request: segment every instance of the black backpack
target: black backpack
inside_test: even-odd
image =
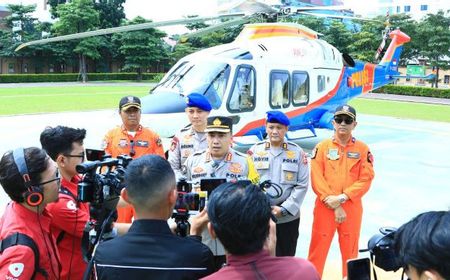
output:
[[[26,246],[32,249],[33,252],[35,257],[35,267],[34,272],[31,279],[35,278],[36,273],[40,273],[45,277],[47,278],[48,276],[47,272],[39,266],[40,255],[36,244],[33,239],[32,239],[28,236],[27,235],[22,233],[16,232],[17,233],[13,233],[2,240],[0,240],[0,254],[4,252],[4,250],[8,248],[13,246],[20,245]]]

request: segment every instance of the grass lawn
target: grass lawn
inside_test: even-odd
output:
[[[376,115],[389,116],[407,119],[414,119],[446,122],[450,122],[450,106],[446,105],[440,105],[406,102],[379,100],[373,100],[357,98],[350,101],[349,104],[355,107],[358,113]]]
[[[71,111],[83,111],[101,109],[116,108],[119,100],[123,96],[128,95],[145,96],[149,91],[150,87],[148,84],[143,85],[124,86],[119,83],[116,85],[107,85],[86,86],[70,85],[66,86],[36,87],[0,88],[0,115],[8,115],[41,113]],[[360,98],[351,100],[350,104],[356,108],[359,113],[377,115],[390,116],[402,118],[450,122],[450,106],[425,104],[418,103],[363,99]]]
[[[150,89],[148,85],[126,86],[100,86],[90,87],[86,86],[48,87],[31,87],[9,88],[0,88],[0,115],[8,115],[70,111],[80,111],[100,109],[114,108],[118,106],[118,102],[120,98],[126,95],[135,95],[140,97],[146,95]]]

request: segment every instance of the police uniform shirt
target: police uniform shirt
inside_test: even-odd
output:
[[[278,223],[285,223],[299,218],[300,214],[300,207],[305,197],[309,181],[309,173],[307,157],[304,151],[297,144],[290,142],[284,142],[279,149],[271,147],[269,140],[267,140],[254,144],[247,153],[251,155],[262,182],[268,180],[279,185],[282,189],[282,197],[271,200],[272,205],[278,205],[283,207],[291,214],[278,219]],[[272,195],[276,194],[272,188],[267,191]]]
[[[191,127],[193,126],[189,126],[184,128],[172,139],[168,160],[170,164],[176,175],[177,179],[181,177],[185,176],[186,171],[182,168],[187,158],[192,154],[197,151],[201,151],[207,149],[206,133],[202,132],[197,132]]]
[[[214,178],[225,178],[229,181],[238,180],[250,180],[254,183],[258,182],[258,175],[255,169],[252,161],[250,157],[242,153],[236,151],[230,148],[223,160],[219,162],[213,160],[208,150],[194,153],[185,161],[186,175],[187,180],[190,181],[195,185],[199,185],[201,179]],[[202,242],[209,247],[215,256],[225,255],[225,250],[219,239],[212,239],[207,230],[205,229],[202,233]]]

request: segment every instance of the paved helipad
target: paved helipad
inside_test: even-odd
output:
[[[398,226],[420,213],[429,210],[448,210],[450,206],[450,146],[447,141],[450,137],[450,124],[425,121],[412,121],[386,117],[362,115],[357,117],[359,123],[354,136],[364,141],[370,146],[375,159],[375,167],[376,175],[371,189],[364,199],[364,209],[363,226],[360,243],[360,247],[364,247],[371,236],[377,232],[380,226]],[[115,110],[103,110],[101,111],[28,115],[7,117],[0,117],[0,130],[2,134],[0,141],[0,152],[1,156],[7,150],[22,146],[39,146],[39,134],[47,126],[64,125],[88,129],[85,147],[99,148],[103,136],[108,129],[114,125],[121,122]],[[300,228],[300,236],[297,252],[298,256],[306,257],[310,239],[314,193],[309,191],[302,207],[302,218]],[[323,279],[339,279],[340,261],[339,250],[335,240],[330,251],[328,264]],[[319,131],[319,137],[298,142],[307,149],[311,149],[321,139],[331,136],[332,131]],[[0,198],[1,212],[8,200],[2,191]]]

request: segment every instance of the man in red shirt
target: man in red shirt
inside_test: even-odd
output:
[[[81,247],[81,242],[86,223],[90,220],[89,204],[77,201],[78,190],[77,185],[81,179],[76,170],[76,166],[84,161],[85,157],[85,152],[83,143],[86,133],[85,129],[78,129],[62,126],[58,126],[53,128],[48,128],[43,131],[40,136],[40,140],[42,147],[47,153],[56,163],[59,169],[61,176],[61,188],[58,202],[49,204],[47,208],[53,217],[51,225],[54,236],[57,241],[58,249],[60,253],[62,266],[61,279],[82,279],[87,264],[84,262]]]
[[[245,181],[239,181],[235,183],[225,183],[214,190],[208,202],[207,210],[210,222],[207,226],[212,237],[220,239],[227,252],[227,265],[215,273],[203,279],[213,280],[226,279],[270,279],[279,280],[291,279],[316,280],[320,279],[313,265],[306,260],[294,257],[272,257],[267,249],[270,249],[273,256],[276,240],[275,225],[271,218],[271,207],[269,199],[262,191],[259,186],[253,185]],[[271,244],[265,245],[266,241]]]
[[[57,200],[60,183],[60,178],[55,164],[42,149],[34,148],[19,149],[5,153],[0,161],[0,183],[5,191],[12,200],[6,207],[5,211],[0,221],[0,238],[1,242],[0,249],[0,274],[3,279],[38,279],[56,280],[60,279],[60,272],[59,255],[50,225],[51,216],[45,208],[47,204]]]
[[[134,96],[124,96],[119,103],[119,111],[122,121],[122,125],[114,128],[109,131],[104,138],[102,146],[106,153],[111,155],[114,158],[122,154],[128,155],[135,159],[147,154],[157,154],[164,158],[165,156],[161,140],[158,134],[149,129],[144,127],[140,124],[141,114],[141,102],[139,98]],[[118,212],[118,217],[117,222],[122,223],[131,223],[134,212],[133,208],[129,206],[120,207],[120,203],[117,210]]]

